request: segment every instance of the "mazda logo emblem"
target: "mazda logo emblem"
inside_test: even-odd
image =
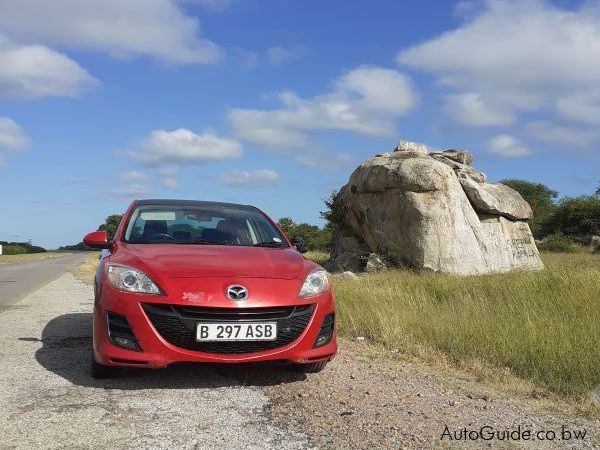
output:
[[[229,299],[238,301],[247,299],[248,295],[248,290],[244,287],[240,285],[230,285],[227,289],[227,295]]]

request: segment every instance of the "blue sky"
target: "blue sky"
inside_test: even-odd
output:
[[[182,198],[254,203],[275,218],[290,216],[296,220],[318,223],[323,198],[346,182],[357,163],[379,152],[391,150],[400,139],[423,142],[432,149],[465,148],[475,152],[475,166],[492,180],[513,177],[543,182],[565,195],[591,194],[600,180],[600,4],[596,2],[488,1],[430,1],[154,0],[54,0],[5,0],[0,7],[0,240],[28,239],[50,248],[79,241],[85,233],[96,228],[109,213],[122,212],[133,198]]]

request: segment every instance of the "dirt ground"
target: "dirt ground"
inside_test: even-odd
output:
[[[551,412],[545,400],[512,398],[484,382],[460,381],[453,375],[446,377],[422,366],[403,361],[399,358],[382,358],[374,355],[368,343],[342,340],[338,357],[322,373],[309,375],[305,382],[264,387],[271,401],[268,407],[271,416],[278,425],[307,434],[314,445],[321,448],[394,448],[470,447],[587,448],[599,447],[600,425],[598,421],[577,417],[569,413]],[[505,430],[512,431],[512,440],[489,439],[490,433],[498,431],[502,437]],[[584,431],[586,437],[575,439],[575,433]],[[478,431],[487,426],[477,439],[472,430]],[[532,435],[526,441],[528,429]],[[471,439],[462,438],[470,433]],[[520,427],[521,433],[514,432]]]

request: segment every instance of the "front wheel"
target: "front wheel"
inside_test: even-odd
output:
[[[119,367],[104,365],[96,362],[92,350],[91,354],[90,371],[90,375],[95,379],[106,379],[118,377],[120,372],[120,368]]]
[[[299,371],[306,373],[316,373],[320,372],[326,367],[327,361],[320,361],[318,362],[309,363],[303,364],[294,364],[294,368]]]

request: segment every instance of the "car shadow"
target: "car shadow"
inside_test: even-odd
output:
[[[119,378],[103,380],[95,380],[89,374],[89,370],[92,334],[92,313],[74,313],[55,317],[46,324],[42,333],[42,347],[35,353],[36,360],[47,370],[79,386],[126,390],[210,388],[238,386],[269,386],[302,381],[306,379],[306,374],[294,370],[288,365],[282,362],[231,364],[195,364],[189,363],[175,364],[163,369],[125,369]],[[18,339],[27,342],[39,342],[38,338],[22,337]]]

